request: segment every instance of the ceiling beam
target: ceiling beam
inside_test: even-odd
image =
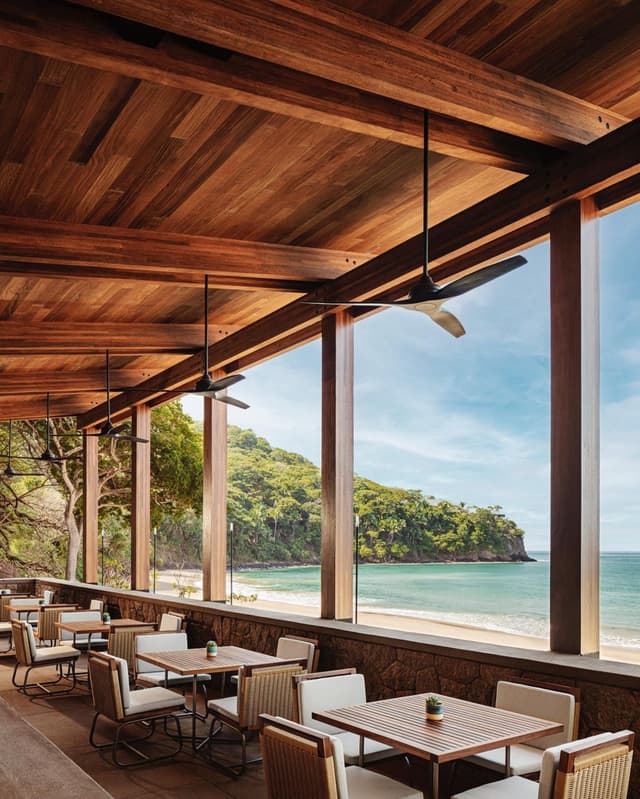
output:
[[[105,392],[105,369],[97,370],[69,371],[65,370],[0,372],[0,395],[8,394],[15,395],[31,395],[49,391],[55,394],[60,393],[89,392]],[[112,385],[122,387],[132,387],[153,374],[151,370],[135,369],[110,369],[110,378]]]
[[[390,141],[422,149],[422,113],[421,108],[239,54],[207,52],[182,38],[167,33],[156,49],[126,40],[117,31],[118,20],[108,15],[82,8],[72,8],[51,0],[6,0],[3,9],[0,44],[5,46],[203,95],[209,95],[251,107]],[[432,113],[430,128],[430,149],[441,154],[480,162],[489,165],[524,173],[534,171],[558,153],[553,148],[462,119]]]
[[[204,324],[193,324],[117,322],[42,322],[2,320],[0,324],[0,354],[55,354],[61,352],[83,354],[104,353],[106,348],[115,353],[191,353],[202,348]],[[209,329],[210,339],[218,341],[238,329],[238,325],[226,326],[211,325]],[[0,384],[4,377],[0,371]]]
[[[154,0],[75,0],[75,4],[94,8],[275,64],[399,102],[558,147],[569,141],[586,144],[624,123],[626,118],[578,98],[498,68],[357,13],[320,0],[183,0],[179,3],[158,3]]]
[[[640,118],[569,155],[565,156],[539,174],[526,178],[429,229],[434,279],[440,279],[447,262],[504,237],[509,243],[504,249],[512,248],[519,230],[525,229],[529,238],[520,242],[521,246],[541,235],[541,226],[535,223],[548,217],[552,210],[567,200],[590,196],[640,173],[640,151],[637,145],[640,134]],[[308,299],[355,300],[375,296],[399,284],[421,265],[424,238],[419,234],[311,293]],[[246,327],[209,348],[209,361],[212,369],[221,368],[317,322],[326,309],[297,300]],[[201,368],[201,359],[192,356],[137,387],[148,390],[148,398],[155,396],[151,389],[160,385],[167,388],[181,386],[198,375]],[[114,410],[124,411],[128,405],[145,400],[144,390],[134,394],[124,393],[114,399]],[[82,415],[78,422],[83,428],[104,420],[105,409],[103,405]]]
[[[22,399],[18,405],[13,397],[5,396],[0,396],[0,421],[17,420],[33,420],[46,418],[46,389],[41,395]],[[100,399],[97,395],[84,393],[58,397],[51,396],[50,408],[52,418],[77,415],[81,408],[99,404]],[[80,436],[77,443],[81,443]]]
[[[206,273],[213,277],[212,284],[224,284],[225,278],[232,278],[238,283],[245,279],[253,289],[257,281],[276,281],[276,285],[286,286],[287,281],[293,281],[294,290],[300,291],[304,282],[331,279],[366,261],[370,256],[341,251],[181,234],[162,233],[158,231],[56,222],[28,218],[0,216],[0,261],[47,264],[61,264],[65,270],[78,269],[70,276],[75,277],[94,268],[102,270],[101,276],[121,271],[129,278],[132,270],[149,275],[161,281],[164,275],[191,274],[196,282],[202,283]]]

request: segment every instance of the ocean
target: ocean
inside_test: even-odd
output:
[[[549,552],[530,552],[537,562],[523,563],[372,564],[361,565],[359,571],[358,609],[473,626],[491,630],[549,638],[548,590],[549,582]],[[640,647],[640,552],[608,552],[601,555],[601,644],[613,646]],[[319,606],[320,568],[310,566],[241,571],[234,574],[234,593],[257,593],[260,599],[287,602],[300,605]]]

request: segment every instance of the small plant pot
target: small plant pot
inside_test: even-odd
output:
[[[425,708],[425,713],[427,721],[439,721],[443,719],[444,713],[444,707],[443,703],[431,703],[427,702]]]
[[[218,653],[218,648],[216,643],[211,644],[206,644],[206,656],[210,658],[216,657]]]

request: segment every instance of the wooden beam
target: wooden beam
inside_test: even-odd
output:
[[[353,383],[354,370],[353,337],[353,319],[347,311],[341,311],[324,319],[322,325],[322,440],[321,453],[322,510],[321,575],[321,618],[351,620],[353,613]]]
[[[204,425],[203,436],[204,450],[203,473],[203,543],[202,547],[203,597],[205,601],[226,601],[227,475],[227,405],[204,397]]]
[[[150,469],[151,459],[151,444],[134,443],[130,444],[132,449],[131,471],[131,590],[149,591],[150,553],[150,501],[151,479]],[[146,404],[133,407],[132,418],[132,434],[150,441],[151,433],[151,410]]]
[[[91,7],[285,67],[401,102],[547,144],[561,145],[569,141],[586,144],[625,122],[626,118],[569,95],[433,43],[418,36],[321,0],[274,0],[266,4],[261,0],[185,0],[181,3],[159,4],[152,0],[76,0],[76,4]]]
[[[83,436],[83,465],[82,524],[82,580],[86,583],[98,583],[97,565],[98,561],[98,506],[99,494],[98,483],[99,477],[98,438]],[[86,432],[97,432],[93,427]]]
[[[105,280],[142,281],[180,286],[202,286],[205,272],[194,270],[188,272],[159,269],[152,271],[139,271],[120,267],[106,266],[98,267],[89,265],[49,264],[10,261],[0,261],[0,273],[20,277],[39,277],[59,279],[88,280],[95,281],[101,279]],[[304,294],[319,286],[319,281],[292,280],[285,278],[262,278],[247,276],[220,275],[215,273],[209,276],[209,288],[214,289],[222,289],[256,291],[271,291]]]
[[[203,95],[210,95],[236,103],[418,148],[422,148],[422,112],[419,108],[290,69],[238,54],[207,52],[184,39],[166,33],[157,49],[123,39],[117,32],[117,21],[105,14],[42,0],[6,0],[3,9],[3,24],[0,30],[0,44],[10,47]],[[491,128],[433,113],[431,119],[431,149],[441,154],[473,160],[493,166],[529,173],[553,157],[554,149]]]
[[[0,354],[43,353],[58,353],[62,350],[75,353],[103,353],[107,347],[113,352],[138,353],[188,353],[202,348],[204,332],[202,324],[143,323],[129,322],[125,324],[112,322],[40,322],[0,321]],[[239,327],[235,326],[212,326],[209,330],[212,340],[220,340]],[[0,386],[5,376],[0,372]],[[104,386],[104,372],[101,380]]]
[[[13,395],[0,395],[0,421],[15,420],[33,420],[46,418],[45,394],[41,392],[38,396],[20,397],[18,401]],[[96,408],[102,403],[104,396],[104,391],[99,394],[91,393],[78,393],[62,396],[51,396],[51,417],[56,418],[66,416],[73,416],[85,412],[87,408]],[[122,411],[123,418],[128,418],[130,414],[130,407],[127,407],[126,411]],[[114,419],[119,418],[114,415]]]
[[[593,199],[571,202],[557,209],[551,219],[551,455],[550,622],[550,649],[557,652],[584,655],[597,654],[599,649],[599,338],[599,257],[597,209]]]
[[[14,396],[36,394],[41,393],[49,388],[55,393],[64,393],[78,391],[86,392],[90,391],[105,392],[105,370],[71,371],[54,370],[46,371],[15,371],[11,370],[0,371],[0,395],[8,394]],[[133,369],[111,369],[110,373],[112,385],[120,387],[133,387],[151,374],[151,370]],[[2,330],[0,323],[0,335]]]
[[[71,267],[93,267],[105,269],[143,272],[160,277],[164,273],[193,272],[202,283],[205,274],[212,274],[215,280],[227,276],[239,278],[280,279],[299,281],[333,279],[371,256],[340,251],[180,234],[170,234],[157,231],[55,222],[36,219],[0,216],[0,260],[29,263],[62,264],[67,270]]]
[[[449,262],[475,250],[479,252],[501,238],[510,243],[504,249],[510,249],[522,230],[528,231],[530,238],[522,237],[519,245],[524,246],[539,234],[541,220],[547,219],[553,208],[572,198],[583,198],[640,173],[640,156],[637,144],[640,133],[640,120],[636,120],[592,144],[566,156],[554,164],[433,227],[430,231],[431,268],[436,281]],[[338,278],[329,282],[306,298],[315,300],[364,299],[389,291],[416,272],[422,262],[423,238],[419,234]],[[208,355],[213,368],[219,368],[314,324],[328,310],[322,306],[305,304],[303,300],[298,300],[247,326],[237,333],[210,347]],[[165,371],[153,381],[140,384],[142,389],[162,383],[168,387],[184,384],[198,375],[201,367],[200,359],[192,356]],[[104,421],[106,407],[102,406],[83,415],[82,425]],[[114,410],[124,409],[134,400],[132,395],[124,394],[114,399]]]

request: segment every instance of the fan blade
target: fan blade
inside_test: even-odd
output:
[[[428,316],[437,324],[453,336],[457,338],[465,335],[465,330],[463,326],[456,316],[446,310],[438,308],[437,310],[428,313]]]
[[[232,397],[225,394],[217,395],[213,397],[216,400],[235,407],[245,410],[250,407],[247,403]]]
[[[495,279],[527,263],[527,260],[521,256],[514,256],[486,267],[456,280],[442,287],[438,295],[441,300],[459,296]]]
[[[338,302],[334,301],[320,301],[302,300],[303,304],[322,305],[329,306],[370,307],[397,307],[403,303],[401,302],[388,302],[366,301],[342,301]]]
[[[105,437],[112,438],[118,440],[123,440],[135,443],[148,444],[150,440],[131,435],[114,432]]]
[[[240,382],[245,379],[245,375],[237,373],[239,374],[233,374],[216,379],[212,381],[212,389],[217,392],[228,388]]]
[[[118,436],[122,433],[127,429],[127,423],[124,423],[115,427],[110,430],[107,435],[112,437],[114,436]]]

